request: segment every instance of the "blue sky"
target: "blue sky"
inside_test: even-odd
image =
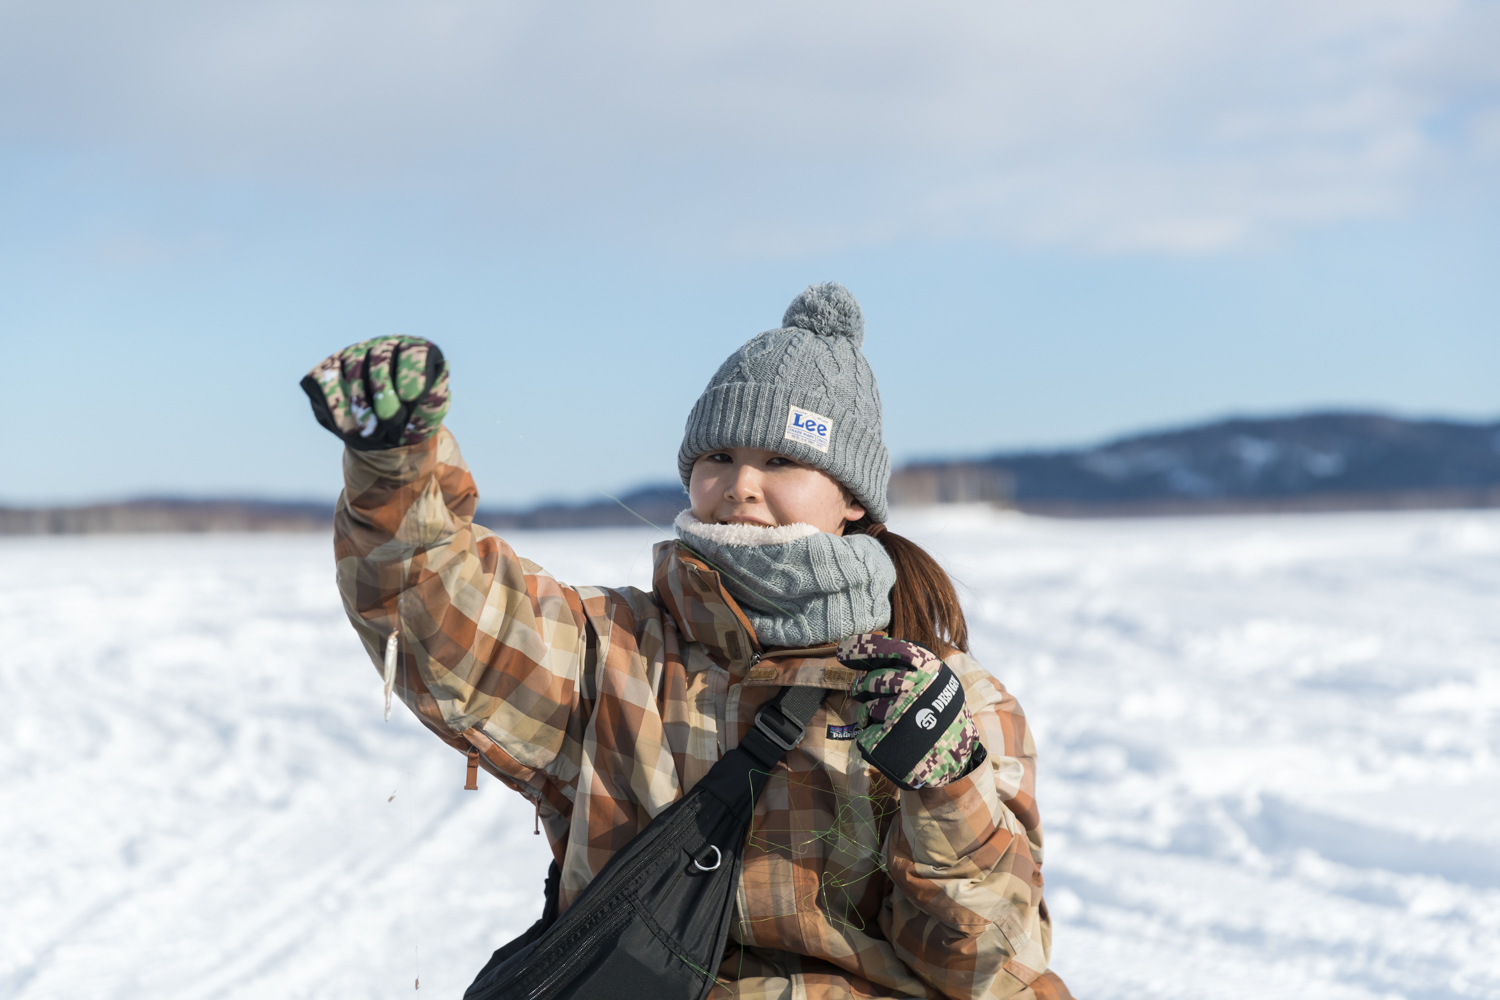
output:
[[[0,502],[78,501],[155,493],[330,497],[338,488],[338,445],[313,423],[295,382],[322,355],[375,333],[421,333],[439,342],[454,364],[454,427],[489,504],[578,495],[669,477],[684,416],[714,368],[743,339],[777,324],[787,300],[810,281],[840,279],[862,300],[895,460],[1068,443],[1226,414],[1353,406],[1465,417],[1500,416],[1500,3],[1424,0],[978,4],[530,4],[469,0],[105,4],[0,5],[0,327],[15,410],[26,420],[0,482]]]

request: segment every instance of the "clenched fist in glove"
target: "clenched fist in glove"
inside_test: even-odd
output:
[[[405,336],[378,337],[352,345],[318,363],[301,382],[319,423],[356,450],[377,450],[419,443],[432,435],[439,427],[449,407],[448,371],[440,348],[425,339]]]
[[[900,787],[908,790],[945,785],[967,774],[986,759],[987,753],[979,738],[978,729],[967,711],[961,681],[939,657],[921,645],[873,633],[852,636],[841,643],[836,657],[840,663],[865,673],[852,686],[852,696],[860,703],[859,720],[861,730],[856,740],[864,757]]]

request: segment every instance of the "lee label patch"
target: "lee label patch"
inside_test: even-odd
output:
[[[858,726],[853,724],[849,725],[834,725],[830,724],[827,728],[827,738],[831,740],[852,740],[856,738],[858,734]]]
[[[784,438],[808,445],[824,453],[828,452],[830,437],[832,430],[832,422],[829,418],[792,405],[789,409]]]

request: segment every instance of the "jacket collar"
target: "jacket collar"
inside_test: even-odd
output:
[[[655,545],[653,591],[657,602],[672,616],[685,640],[701,643],[713,661],[728,671],[734,680],[760,684],[847,688],[855,673],[830,660],[837,646],[803,650],[765,650],[757,639],[754,628],[722,583],[720,575],[690,550],[677,541],[665,541]]]
[[[724,587],[718,573],[676,540],[659,542],[654,549],[653,593],[656,599],[673,618],[684,638],[702,645],[714,661],[737,678],[743,675],[758,658],[762,651],[752,625]]]

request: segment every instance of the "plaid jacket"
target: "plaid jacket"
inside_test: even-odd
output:
[[[757,708],[785,684],[830,689],[804,740],[772,775],[756,811],[745,855],[736,922],[713,997],[771,998],[916,997],[1054,997],[1068,994],[1047,968],[1051,929],[1042,899],[1042,838],[1034,797],[1034,747],[1019,705],[991,675],[965,654],[950,657],[990,753],[987,767],[946,787],[901,792],[863,762],[849,736],[857,715],[846,695],[855,674],[832,659],[832,649],[766,653],[714,572],[674,541],[657,546],[653,592],[563,585],[471,519],[478,493],[452,436],[445,429],[423,444],[383,451],[345,453],[346,487],[335,519],[338,583],[349,616],[379,670],[389,633],[400,629],[396,688],[402,700],[436,734],[536,804],[562,872],[562,906],[567,907],[615,852],[695,784],[748,731]]]

